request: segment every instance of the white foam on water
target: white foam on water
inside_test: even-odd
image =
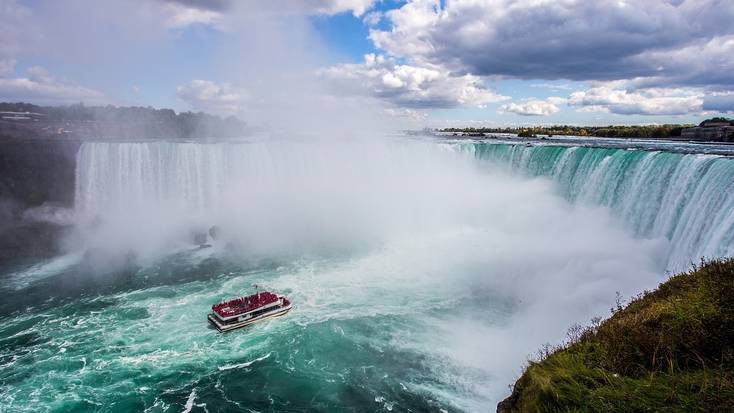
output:
[[[191,411],[194,406],[194,402],[196,398],[196,390],[194,387],[190,393],[188,397],[185,405],[184,408],[181,413],[188,413]]]
[[[269,353],[264,356],[255,359],[251,361],[237,364],[230,364],[223,366],[218,367],[218,370],[222,371],[234,369],[244,368],[248,367],[257,362],[262,361],[268,358],[269,358],[272,353]]]
[[[4,282],[12,289],[19,290],[25,288],[34,283],[45,279],[71,268],[81,260],[82,254],[77,252],[52,258],[33,265],[30,267],[16,272],[9,275],[8,280]]]

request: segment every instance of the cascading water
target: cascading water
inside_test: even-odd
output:
[[[608,206],[614,216],[619,217],[637,237],[649,238],[664,237],[670,241],[667,260],[667,269],[674,271],[684,270],[699,259],[734,255],[734,160],[723,156],[699,154],[685,154],[657,151],[540,145],[480,144],[464,145],[479,158],[508,164],[515,170],[531,176],[549,176],[556,182],[561,193],[572,202]]]
[[[77,156],[76,207],[80,232],[70,241],[75,253],[12,275],[23,283],[1,283],[0,324],[0,404],[12,410],[114,410],[179,411],[245,409],[259,410],[339,410],[354,406],[376,411],[486,411],[503,396],[529,356],[545,342],[559,342],[570,325],[607,313],[617,291],[628,297],[663,280],[663,261],[674,262],[679,251],[695,258],[700,251],[728,253],[731,244],[728,220],[729,160],[705,156],[599,149],[472,144],[468,146],[437,144],[431,141],[378,141],[364,142],[254,142],[250,143],[84,142]],[[284,318],[225,335],[207,329],[205,316],[212,303],[246,292],[253,283],[287,294],[295,308]],[[219,225],[222,236],[201,249],[186,238],[191,229]],[[101,251],[120,254],[135,264],[112,274],[105,259],[80,268]],[[519,174],[486,165],[511,165]],[[556,179],[531,179],[519,175],[548,176]]]

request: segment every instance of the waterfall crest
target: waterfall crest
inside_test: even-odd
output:
[[[667,152],[585,147],[537,146],[479,143],[464,146],[479,159],[496,161],[529,176],[547,176],[555,181],[560,192],[571,202],[606,206],[639,237],[666,237],[672,246],[668,253],[668,269],[682,269],[701,258],[728,256],[734,255],[734,160],[722,156],[698,154],[682,154]]]
[[[277,228],[284,233],[318,215],[343,218],[329,229],[334,233],[346,232],[357,222],[380,220],[381,225],[401,226],[394,209],[406,210],[415,206],[436,204],[436,199],[452,197],[450,193],[458,181],[473,179],[472,175],[460,172],[459,163],[471,164],[471,159],[507,166],[513,171],[527,176],[552,178],[559,193],[572,203],[608,207],[637,238],[667,238],[670,243],[666,260],[668,270],[681,270],[700,259],[734,255],[734,160],[722,156],[604,148],[473,143],[451,146],[416,144],[383,146],[352,144],[317,145],[303,144],[250,144],[228,143],[207,144],[174,142],[128,143],[84,143],[77,154],[76,201],[77,212],[92,214],[116,208],[143,209],[156,205],[214,214],[229,209],[228,215],[278,216],[274,221],[250,220],[247,227]],[[410,187],[425,187],[427,181],[436,184],[434,189],[421,192],[428,198],[415,201],[405,190]],[[316,231],[316,224],[312,223],[302,231]],[[318,223],[318,232],[329,227]],[[401,219],[415,215],[405,211]],[[294,213],[302,218],[289,220]],[[239,211],[231,211],[233,204]]]

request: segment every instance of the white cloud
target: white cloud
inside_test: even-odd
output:
[[[167,11],[169,15],[165,25],[170,28],[179,28],[189,26],[195,24],[216,25],[222,20],[222,15],[219,11],[199,8],[195,7],[190,7],[176,3],[168,4]]]
[[[529,85],[529,87],[546,89],[556,91],[561,91],[565,90],[569,91],[575,88],[571,83],[560,83],[544,82],[539,83],[533,83]]]
[[[177,87],[177,96],[189,105],[194,109],[225,115],[231,115],[236,114],[242,110],[242,105],[247,99],[248,95],[244,90],[227,83],[219,83],[208,80],[193,80],[187,84],[183,85]]]
[[[344,12],[351,11],[353,15],[358,17],[363,15],[366,11],[370,9],[375,2],[375,0],[305,0],[304,3],[314,12],[318,14],[336,14]]]
[[[411,121],[424,121],[428,118],[428,114],[425,112],[412,109],[408,108],[386,108],[383,112],[392,117],[403,119]]]
[[[64,104],[80,102],[91,103],[103,103],[107,100],[102,93],[91,89],[68,82],[56,80],[43,68],[36,66],[28,69],[26,77],[8,78],[0,78],[0,101],[25,101],[43,104]]]
[[[378,24],[382,21],[383,15],[383,13],[378,11],[374,11],[366,14],[363,18],[363,23],[369,26],[374,26]]]
[[[703,110],[703,96],[700,91],[689,89],[652,88],[635,91],[631,91],[620,89],[616,89],[606,86],[597,86],[587,90],[572,93],[568,100],[569,105],[578,107],[582,111],[590,111],[629,115],[679,115],[699,113]]]
[[[400,106],[418,108],[468,106],[477,106],[492,102],[499,102],[509,98],[497,94],[486,88],[480,78],[469,74],[455,75],[440,66],[432,65],[422,67],[397,63],[392,59],[379,55],[367,54],[362,64],[345,64],[333,66],[322,71],[322,75],[331,80],[341,93],[359,93],[377,97]]]
[[[519,103],[512,102],[501,106],[499,112],[510,112],[525,116],[547,116],[561,111],[558,105],[565,103],[566,99],[558,97],[551,97],[545,100],[532,99]]]

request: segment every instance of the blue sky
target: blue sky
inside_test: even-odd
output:
[[[252,122],[305,106],[366,107],[417,126],[562,124],[634,124],[697,122],[708,116],[726,115],[734,111],[734,11],[734,3],[711,0],[630,0],[568,1],[492,0],[480,1],[306,0],[299,2],[284,0],[237,2],[230,0],[110,0],[105,2],[0,0],[0,100],[55,104],[82,102],[89,104],[144,105],[236,115]]]

